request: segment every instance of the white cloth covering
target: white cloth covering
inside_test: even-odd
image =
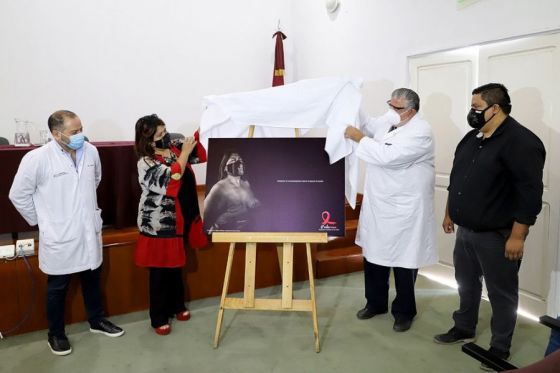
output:
[[[208,96],[204,98],[205,109],[202,115],[200,126],[200,142],[207,148],[209,138],[228,138],[247,137],[250,124],[255,126],[254,137],[294,137],[294,128],[300,128],[302,135],[312,128],[327,128],[325,150],[328,154],[331,165],[346,156],[346,197],[350,205],[354,208],[356,199],[358,176],[358,163],[353,153],[352,141],[345,139],[344,132],[347,125],[356,123],[361,102],[361,91],[362,79],[352,79],[331,77],[305,80],[290,84],[260,90],[215,96]]]

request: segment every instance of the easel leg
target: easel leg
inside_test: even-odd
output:
[[[226,266],[226,270],[224,278],[223,288],[222,293],[218,315],[214,339],[214,348],[218,347],[220,333],[221,331],[221,326],[223,319],[225,299],[227,295],[228,291],[230,278],[235,246],[235,243],[230,243],[228,258]]]
[[[316,303],[315,294],[315,289],[313,269],[310,243],[306,243],[306,247],[308,270],[309,278],[310,292],[312,311],[313,326],[315,342],[315,348],[316,352],[320,352],[320,344],[318,328],[318,323]]]
[[[293,302],[293,243],[283,243],[283,252],[282,275],[282,309],[288,309],[292,308]]]
[[[255,304],[255,281],[256,259],[256,243],[246,243],[245,264],[245,272],[244,295],[244,307],[249,308],[254,308]]]
[[[276,246],[277,250],[278,262],[280,274],[281,278],[283,275],[283,269],[282,271],[283,265],[283,244],[277,244]]]

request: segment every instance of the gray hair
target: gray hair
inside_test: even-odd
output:
[[[420,100],[418,94],[414,91],[410,89],[406,88],[399,88],[392,92],[391,98],[400,99],[406,99],[406,108],[412,108],[418,112],[420,107]]]

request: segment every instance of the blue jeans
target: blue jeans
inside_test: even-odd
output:
[[[556,330],[554,328],[551,332],[551,337],[550,335],[549,343],[546,350],[545,355],[546,356],[560,349],[560,330]],[[556,318],[560,320],[560,315]]]

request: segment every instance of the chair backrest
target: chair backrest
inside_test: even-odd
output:
[[[10,144],[8,140],[6,138],[2,137],[0,137],[0,145],[8,145]]]
[[[494,355],[473,342],[464,344],[461,348],[463,352],[496,371],[496,372],[500,372],[508,370],[517,369],[517,367],[511,364],[507,361],[499,358]]]
[[[473,342],[462,345],[462,351],[477,360],[498,372],[507,371],[518,368],[507,361],[499,358],[489,352]],[[547,372],[558,372],[557,368],[560,363],[560,351],[556,351],[535,363],[523,368],[518,369],[523,372],[537,372],[542,373]],[[560,330],[560,320],[546,315],[539,318],[540,323],[555,330]]]

